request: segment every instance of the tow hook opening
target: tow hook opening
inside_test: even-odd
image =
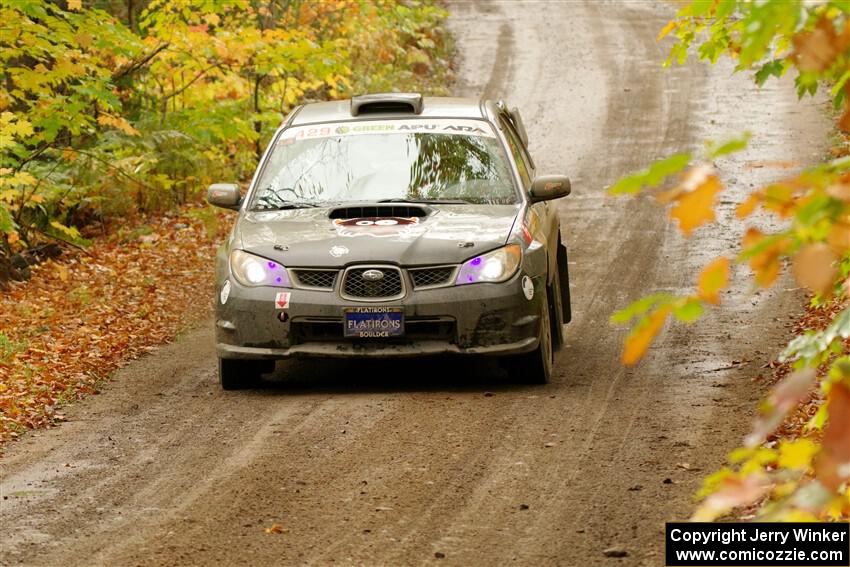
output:
[[[280,322],[286,322],[289,318],[287,313],[286,311],[282,311],[276,315],[278,316],[277,317]]]

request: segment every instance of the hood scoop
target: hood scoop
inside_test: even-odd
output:
[[[385,204],[369,205],[343,206],[331,209],[329,213],[329,218],[334,219],[343,220],[363,218],[386,218],[391,217],[402,218],[417,217],[422,218],[428,216],[430,210],[424,206],[412,205]]]

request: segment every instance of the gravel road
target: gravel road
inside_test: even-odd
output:
[[[459,94],[503,97],[523,109],[533,152],[543,170],[570,174],[575,192],[560,204],[565,238],[570,249],[574,319],[552,383],[542,388],[515,385],[490,361],[444,359],[397,362],[298,362],[282,364],[267,388],[223,393],[216,382],[211,321],[119,372],[101,394],[71,407],[61,428],[33,433],[6,448],[0,485],[0,564],[37,566],[320,565],[663,565],[663,521],[687,518],[701,477],[717,466],[747,428],[760,390],[752,381],[786,337],[787,314],[799,306],[800,295],[786,279],[771,293],[751,294],[743,268],[734,275],[744,291],[724,294],[722,306],[697,327],[667,327],[646,359],[632,371],[617,362],[624,331],[607,325],[611,311],[652,290],[684,291],[690,287],[702,262],[732,248],[742,229],[733,219],[734,198],[749,187],[789,172],[774,166],[810,162],[822,152],[828,126],[815,102],[798,103],[787,83],[772,83],[760,91],[726,65],[711,67],[696,63],[664,72],[659,68],[666,51],[654,39],[674,10],[667,3],[590,1],[453,3],[451,26],[460,50]],[[718,164],[735,185],[722,197],[720,224],[686,241],[652,201],[606,199],[603,189],[615,179],[657,157],[747,129],[756,133],[752,149]],[[615,545],[629,553],[625,558],[606,558],[602,551]],[[264,532],[279,523],[283,533]]]

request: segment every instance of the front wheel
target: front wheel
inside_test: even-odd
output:
[[[221,387],[225,390],[236,390],[254,387],[259,383],[261,374],[273,370],[274,361],[233,359],[228,359],[218,358],[218,374]]]
[[[544,285],[542,301],[542,312],[540,316],[538,347],[534,351],[509,358],[506,362],[512,378],[528,384],[545,384],[552,378],[554,364],[554,355],[549,304]]]

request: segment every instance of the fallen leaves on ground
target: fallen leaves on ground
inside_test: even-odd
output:
[[[274,522],[270,527],[264,529],[265,534],[281,534],[289,531],[281,525]]]
[[[0,291],[0,443],[16,437],[26,429],[48,426],[62,419],[59,409],[65,402],[98,391],[99,384],[123,364],[170,340],[192,322],[208,315],[212,307],[215,233],[209,234],[209,209],[190,205],[176,215],[152,219],[134,230],[127,228],[110,237],[97,240],[87,253],[67,254],[56,261],[48,261],[33,268],[30,281],[13,283],[8,291]],[[218,235],[227,228],[218,222]]]
[[[830,404],[830,419],[824,432],[810,427],[813,418],[822,410],[826,400],[820,387],[812,387],[812,381],[823,380],[823,369],[815,376],[813,371],[805,376],[794,370],[792,361],[768,364],[773,374],[764,380],[775,387],[772,402],[784,403],[789,411],[775,412],[773,424],[764,423],[767,415],[763,413],[757,420],[756,430],[761,430],[757,436],[767,440],[768,446],[778,447],[778,464],[787,469],[805,469],[813,461],[819,478],[836,486],[847,478],[835,478],[835,471],[842,470],[838,465],[848,460],[848,426],[850,399],[846,386],[841,386],[836,399],[841,399],[834,407]],[[694,519],[706,519],[712,514],[717,516],[741,505],[729,518],[740,519],[753,517],[771,488],[765,484],[765,493],[755,493],[756,479],[752,487],[733,486],[743,481],[739,478],[724,481],[715,500],[703,503]],[[837,297],[820,306],[808,305],[804,314],[797,319],[792,328],[792,334],[797,337],[807,330],[821,331],[827,328],[844,307],[844,300]],[[845,340],[842,350],[845,354],[850,351],[850,340]],[[848,511],[835,510],[839,517],[847,517]],[[718,502],[731,496],[732,500],[718,507]],[[756,445],[754,438],[750,443]]]

